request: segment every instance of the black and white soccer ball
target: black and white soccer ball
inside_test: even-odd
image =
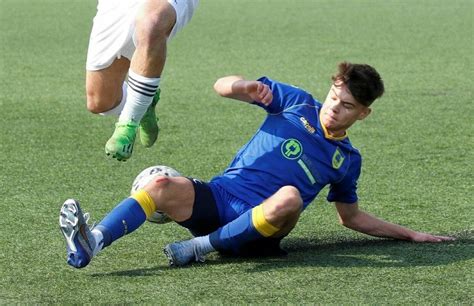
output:
[[[150,182],[157,177],[160,176],[177,177],[182,176],[178,171],[170,167],[162,165],[155,165],[157,166],[152,166],[145,169],[138,174],[132,183],[131,194],[132,195],[139,190],[146,186]],[[156,211],[146,220],[151,222],[158,223],[166,223],[172,221],[167,215],[162,212]]]

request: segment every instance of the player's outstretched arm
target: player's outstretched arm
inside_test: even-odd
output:
[[[269,105],[272,101],[273,96],[269,86],[259,81],[251,80],[246,80],[240,76],[233,75],[219,78],[214,85],[214,89],[220,96],[238,100],[246,102],[253,102],[253,101],[261,103],[265,105]]]
[[[439,242],[456,240],[452,237],[434,235],[426,233],[417,232],[405,227],[379,219],[359,209],[357,203],[351,204],[340,203],[336,202],[336,207],[338,212],[340,223],[346,227],[373,236],[391,238],[416,242]]]

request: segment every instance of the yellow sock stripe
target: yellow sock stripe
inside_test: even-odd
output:
[[[252,211],[252,221],[253,225],[258,232],[265,237],[269,237],[271,236],[280,230],[280,229],[274,226],[267,221],[264,216],[263,205],[259,205],[259,206],[253,208]]]
[[[147,218],[151,216],[156,209],[155,203],[151,197],[145,190],[141,189],[132,195],[131,197],[135,199],[139,204],[141,206],[145,213]]]

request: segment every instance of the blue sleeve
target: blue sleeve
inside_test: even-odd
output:
[[[297,87],[272,80],[266,77],[262,77],[257,80],[269,86],[272,92],[273,96],[272,102],[268,107],[260,103],[254,102],[254,104],[258,105],[265,109],[269,113],[279,113],[292,106],[297,104],[301,104],[310,101],[314,101],[311,95],[305,91]]]
[[[357,183],[360,175],[361,169],[361,157],[357,154],[353,154],[353,160],[350,165],[348,171],[342,180],[336,183],[331,184],[327,199],[330,202],[341,202],[350,204],[354,204],[358,201],[357,192]]]

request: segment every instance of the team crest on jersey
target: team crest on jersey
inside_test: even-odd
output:
[[[303,149],[303,148],[300,142],[296,139],[291,138],[284,141],[281,146],[281,151],[283,156],[288,159],[292,160],[297,159],[302,155]]]
[[[300,117],[300,120],[303,124],[306,129],[309,133],[314,134],[315,132],[315,128],[309,124],[309,123],[305,117]]]
[[[334,153],[332,159],[332,165],[334,169],[339,169],[342,165],[344,161],[345,157],[338,147]]]

